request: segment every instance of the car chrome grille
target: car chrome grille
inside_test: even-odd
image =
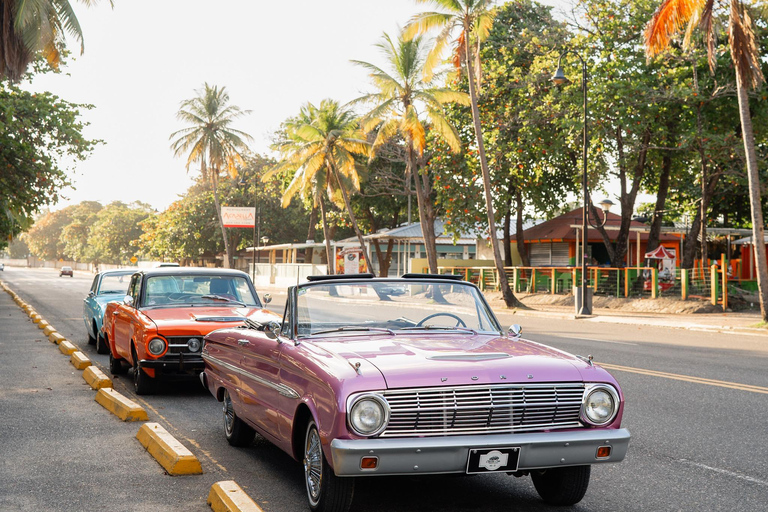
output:
[[[196,352],[191,352],[188,347],[188,340],[194,338],[198,339],[202,345],[203,336],[183,336],[165,337],[169,344],[169,347],[166,355],[177,355],[181,354],[188,355],[201,355],[201,349]]]
[[[380,437],[440,436],[525,432],[582,427],[579,416],[584,390],[583,383],[564,383],[559,384],[506,385],[494,386],[471,386],[444,388],[429,388],[385,391],[381,394],[386,398],[391,410],[390,422]]]

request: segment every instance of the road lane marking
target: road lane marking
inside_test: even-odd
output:
[[[768,387],[764,387],[710,379],[658,371],[609,364],[605,363],[596,363],[604,368],[610,370],[623,371],[627,372],[688,382],[715,386],[764,394],[768,394]]]
[[[682,459],[679,461],[684,464],[693,466],[697,467],[718,473],[735,478],[743,480],[760,485],[764,486],[768,486],[768,482],[761,480],[745,475],[731,471],[713,467],[702,464]]]
[[[606,343],[615,344],[629,345],[636,346],[637,344],[638,343],[625,342],[610,340],[591,339],[589,338],[573,338],[577,340],[589,341]]]

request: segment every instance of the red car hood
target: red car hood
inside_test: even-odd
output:
[[[582,371],[595,369],[574,356],[534,342],[491,335],[468,335],[446,334],[379,336],[370,337],[354,336],[336,338],[332,341],[312,340],[317,346],[347,360],[353,365],[358,361],[366,361],[376,367],[383,375],[390,389],[397,388],[483,384],[554,382],[576,382],[585,380]]]
[[[241,307],[234,305],[224,306],[189,307],[179,308],[161,308],[145,310],[142,312],[155,323],[159,334],[166,336],[205,335],[214,330],[240,325],[244,322],[246,315],[259,309],[255,308]]]

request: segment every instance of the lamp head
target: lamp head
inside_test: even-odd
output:
[[[599,205],[604,212],[607,213],[614,204],[613,202],[608,199],[605,199],[599,203]]]
[[[562,68],[559,64],[554,76],[550,79],[557,85],[561,85],[569,83],[570,81],[565,75]]]

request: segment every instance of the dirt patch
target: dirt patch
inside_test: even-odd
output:
[[[667,298],[648,299],[636,298],[620,298],[604,296],[594,296],[593,301],[593,308],[650,313],[685,314],[710,313],[717,313],[722,312],[722,307],[713,305],[708,301],[697,299],[682,300]],[[547,306],[574,307],[574,298],[572,294],[560,295],[537,293],[535,294],[517,294],[516,297],[527,306],[533,309],[543,309]],[[485,295],[492,307],[498,306],[503,307],[503,300],[500,292],[486,292]]]

